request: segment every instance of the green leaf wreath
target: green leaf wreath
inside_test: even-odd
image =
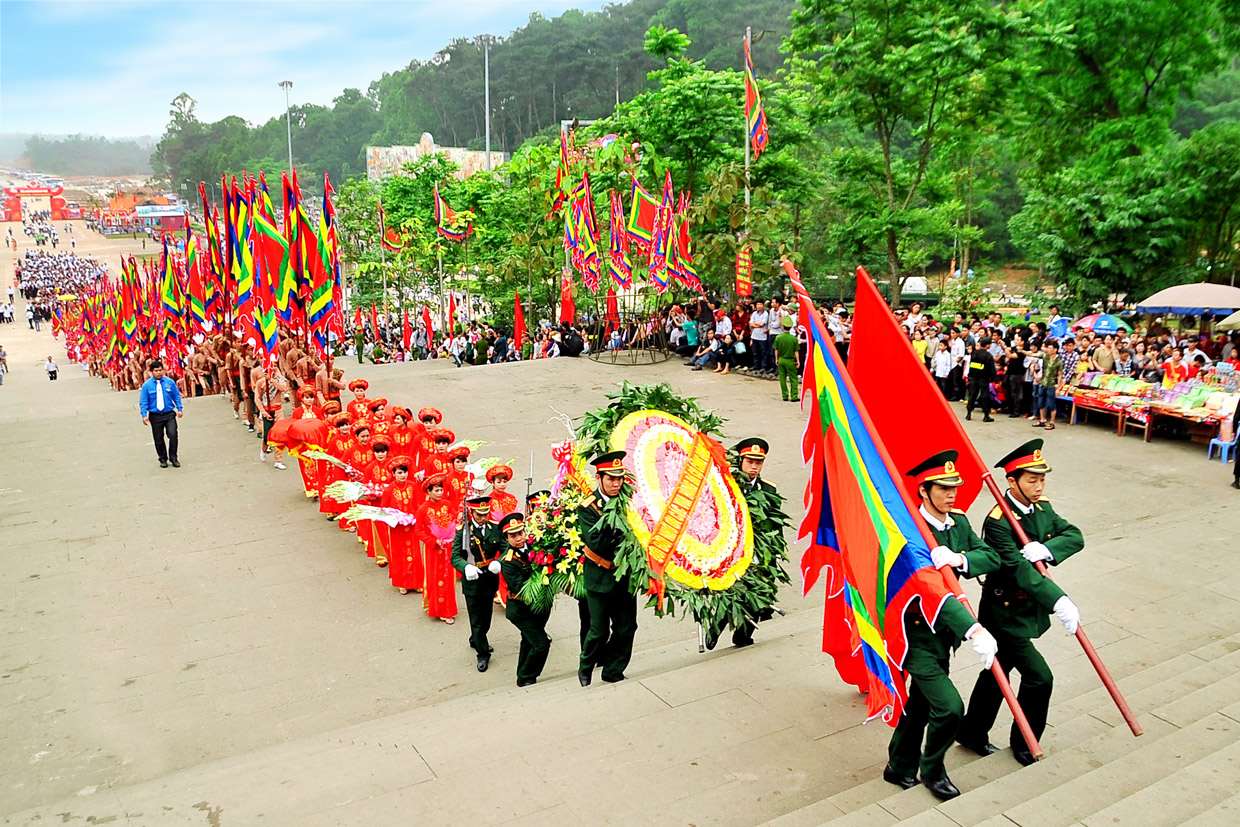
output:
[[[783,564],[788,560],[783,531],[789,520],[782,510],[783,498],[773,491],[751,490],[747,479],[734,470],[750,512],[755,546],[753,560],[744,575],[727,590],[689,589],[668,579],[662,609],[652,594],[647,603],[659,615],[687,615],[703,625],[709,637],[718,637],[726,626],[736,628],[762,617],[776,601],[779,584],[791,582]],[[721,431],[724,420],[692,400],[677,396],[667,384],[635,386],[623,381],[618,391],[608,394],[609,405],[584,415],[576,433],[577,451],[586,458],[611,450],[609,439],[619,422],[632,413],[653,408],[674,415],[722,443],[725,439]],[[636,594],[646,594],[652,574],[646,553],[628,524],[627,511],[634,489],[627,479],[618,495],[604,506],[601,520],[606,527],[619,530],[624,539],[615,556],[615,576]],[[735,468],[737,457],[729,455]]]

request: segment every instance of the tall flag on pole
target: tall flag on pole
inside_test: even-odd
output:
[[[668,258],[671,247],[671,238],[673,230],[672,197],[672,185],[670,171],[666,171],[663,197],[654,224],[650,248],[649,270],[651,280],[655,283],[660,294],[666,290],[670,282],[668,267]]]
[[[259,186],[253,188],[253,241],[255,259],[261,258],[261,267],[265,282],[260,286],[271,293],[271,305],[282,321],[291,321],[297,287],[296,276],[290,264],[290,247],[285,233],[275,224],[275,212],[264,175],[260,171]],[[267,320],[261,320],[261,326],[267,327]],[[267,296],[260,296],[260,300],[265,300]]]
[[[610,239],[608,265],[609,274],[613,283],[622,289],[630,289],[632,282],[632,266],[629,254],[629,235],[626,229],[621,195],[611,189],[610,194]]]
[[[745,114],[750,143],[755,161],[768,146],[769,137],[767,120],[757,83],[751,55],[749,39],[745,37],[744,42],[745,70]]]
[[[570,225],[566,229],[565,244],[573,264],[582,275],[583,281],[592,292],[597,292],[601,271],[601,263],[598,251],[597,240],[598,236],[592,194],[587,175],[583,174],[582,182],[574,188],[571,196],[568,220]]]
[[[332,286],[332,308],[328,317],[327,330],[342,338],[344,334],[344,295],[342,269],[340,262],[336,215],[331,197],[334,193],[329,180],[329,175],[324,173],[324,194],[320,222],[321,242],[327,250]]]
[[[701,292],[702,286],[693,262],[691,239],[689,235],[687,209],[689,197],[682,191],[677,209],[674,213],[669,246],[668,269],[676,278],[692,290]]]
[[[434,344],[433,327],[431,314],[429,306],[423,304],[422,315],[422,323],[424,327],[428,344],[433,350]]]
[[[409,318],[408,309],[406,306],[403,310],[402,338],[403,350],[409,352],[412,339],[412,330]]]
[[[187,279],[187,304],[194,331],[204,337],[212,331],[213,324],[207,310],[204,280],[202,276],[202,263],[197,244],[197,239],[186,220],[186,257],[185,268]]]
[[[221,309],[223,296],[223,288],[225,280],[223,259],[221,254],[218,227],[218,209],[214,215],[209,203],[204,182],[200,183],[199,190],[204,209],[204,220],[206,236],[206,249],[202,251],[203,261],[202,276],[205,311],[213,326],[218,326],[222,321]]]
[[[169,251],[167,235],[163,239],[161,259],[160,300],[164,321],[162,332],[166,342],[171,341],[175,344],[179,339],[183,309],[182,304],[182,290],[175,269],[173,258]]]
[[[567,134],[565,130],[561,130],[560,137],[559,158],[556,173],[555,185],[552,194],[552,204],[547,216],[549,218],[561,209],[567,201],[568,194],[564,187],[564,181],[568,175],[569,169],[569,161],[567,143]]]
[[[401,252],[405,247],[405,242],[399,231],[393,228],[388,228],[386,217],[386,213],[380,199],[378,202],[378,215],[381,244],[384,249],[390,252]]]
[[[912,468],[928,455],[942,450],[955,449],[960,453],[954,465],[965,482],[956,489],[955,507],[967,511],[981,489],[983,475],[988,472],[964,431],[960,420],[951,409],[924,364],[915,354],[907,336],[864,268],[857,268],[856,297],[848,369],[859,398],[869,411],[871,419],[898,468]],[[907,412],[911,410],[917,411],[919,425],[915,430],[908,427]],[[892,387],[900,389],[900,405],[889,404]],[[917,488],[910,478],[906,478],[906,488],[915,496]],[[872,375],[877,369],[882,377]]]
[[[472,224],[467,224],[463,230],[457,228],[458,221],[456,212],[450,208],[440,195],[437,184],[435,184],[433,192],[434,202],[434,215],[436,228],[440,235],[451,240],[462,241],[472,232]]]
[[[660,201],[643,188],[634,175],[632,180],[630,213],[627,228],[629,239],[641,252],[649,253],[660,205]]]
[[[456,313],[455,294],[449,291],[448,300],[448,317],[447,321],[448,329],[448,336],[455,336],[455,323]]]
[[[519,290],[514,293],[514,324],[513,341],[517,354],[521,353],[522,344],[526,336],[526,327],[523,308],[520,301]]]
[[[809,343],[802,394],[810,414],[802,444],[803,460],[810,472],[806,495],[807,511],[799,536],[811,538],[801,563],[806,593],[825,569],[828,575],[823,647],[833,658],[840,676],[867,694],[868,719],[880,716],[894,726],[907,699],[902,667],[908,648],[903,614],[916,599],[932,629],[943,606],[954,594],[931,562],[930,541],[888,455],[796,270],[785,263],[799,302],[801,324],[807,329]]]

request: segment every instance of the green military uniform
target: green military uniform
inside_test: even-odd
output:
[[[505,611],[506,618],[520,631],[521,638],[516,673],[518,685],[523,686],[535,683],[545,665],[552,640],[545,630],[550,614],[550,609],[544,612],[535,612],[521,600],[520,593],[531,573],[531,567],[528,559],[529,549],[528,545],[516,550],[509,545],[501,560],[502,573],[510,591]],[[519,514],[505,516],[500,525],[501,532],[509,532],[523,529],[523,517]]]
[[[1053,673],[1031,641],[1050,629],[1049,617],[1057,601],[1064,596],[1063,590],[1021,555],[1021,543],[997,505],[984,520],[983,537],[1000,557],[1000,568],[985,578],[979,609],[979,619],[998,641],[998,659],[1006,673],[1015,668],[1021,675],[1018,699],[1035,737],[1040,738],[1044,732],[1053,684]],[[1005,496],[1029,539],[1044,544],[1054,557],[1048,564],[1056,565],[1082,549],[1085,543],[1081,531],[1056,514],[1045,498],[1025,507],[1009,491]],[[981,672],[972,692],[967,713],[960,728],[959,741],[973,747],[985,745],[1003,699],[992,672]],[[999,463],[1009,473],[1047,473],[1051,469],[1042,461],[1040,440],[1031,441]],[[1016,724],[1011,725],[1010,744],[1019,757],[1028,750]]]
[[[759,514],[768,515],[763,524],[754,523],[753,530],[756,538],[760,533],[778,538],[779,551],[773,553],[778,559],[762,561],[764,570],[775,575],[753,584],[765,592],[763,599],[767,604],[733,630],[732,644],[742,648],[753,644],[753,635],[758,623],[770,620],[774,615],[773,605],[777,598],[779,584],[791,582],[781,564],[787,557],[783,534],[785,516],[782,511],[783,498],[777,493],[776,486],[760,475],[752,478],[740,469],[745,458],[764,462],[769,451],[769,444],[763,439],[754,437],[743,440],[736,445],[737,463],[733,473],[753,516]],[[708,640],[708,648],[713,648],[714,638]],[[759,500],[763,507],[756,507]],[[756,546],[755,555],[760,551]]]
[[[586,549],[583,567],[583,578],[589,610],[590,624],[580,655],[579,678],[583,685],[588,685],[593,667],[601,665],[603,680],[610,682],[623,680],[625,670],[631,658],[633,642],[637,627],[637,597],[632,593],[627,578],[617,578],[614,573],[614,557],[624,539],[623,531],[605,525],[602,518],[607,499],[599,488],[581,503],[577,513],[577,526]],[[593,463],[601,474],[623,474],[622,460],[625,452],[613,452],[599,457]]]
[[[920,772],[922,782],[931,783],[946,778],[944,756],[955,739],[964,711],[964,704],[949,675],[951,655],[969,629],[977,622],[964,606],[954,599],[945,602],[939,612],[935,629],[931,629],[918,606],[912,606],[905,612],[904,621],[909,649],[903,665],[912,680],[907,703],[889,744],[889,768],[899,775],[912,778]],[[955,570],[958,576],[973,577],[995,571],[999,566],[999,556],[975,534],[963,512],[954,510],[942,524],[926,512],[923,505],[921,513],[938,545],[944,546],[964,556],[966,565]],[[953,468],[957,452],[950,451],[933,457],[908,473],[923,482],[954,486],[964,483]],[[935,470],[942,469],[950,475],[932,479]]]
[[[453,541],[451,561],[455,569],[464,575],[467,565],[472,564],[481,571],[475,580],[462,579],[461,584],[470,624],[470,633],[469,645],[476,651],[479,661],[479,671],[485,671],[491,649],[487,636],[490,629],[493,611],[492,604],[498,590],[499,575],[489,572],[488,567],[491,562],[498,560],[506,544],[495,523],[486,516],[480,523],[472,514],[468,524],[468,542],[465,528],[458,529]]]
[[[772,345],[776,358],[778,376],[784,401],[796,401],[799,397],[797,360],[799,353],[799,343],[796,336],[788,332],[792,326],[790,317],[785,317],[783,323],[784,331],[776,336]]]

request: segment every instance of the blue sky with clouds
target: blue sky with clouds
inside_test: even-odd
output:
[[[551,18],[570,8],[597,10],[604,0],[404,0],[397,2],[218,2],[28,2],[0,1],[0,132],[84,133],[118,136],[160,135],[168,119],[169,103],[178,93],[187,92],[198,101],[198,118],[210,122],[231,114],[259,123],[283,111],[284,95],[277,82],[292,80],[291,101],[327,104],[347,86],[365,90],[371,80],[406,66],[413,59],[426,60],[452,39],[487,33],[503,36],[525,23],[535,10]]]

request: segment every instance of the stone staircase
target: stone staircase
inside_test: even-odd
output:
[[[876,777],[767,822],[770,827],[885,827],[901,823],[921,827],[1061,827],[1125,825],[1240,825],[1240,643],[1240,635],[1233,635],[1172,657],[1139,666],[1117,681],[1146,732],[1134,738],[1096,678],[1091,689],[1078,661],[1053,667],[1057,673],[1070,672],[1068,693],[1057,684],[1048,729],[1041,742],[1046,756],[1032,767],[1020,767],[1006,750],[984,759],[957,747],[948,754],[948,772],[963,794],[950,802],[939,802],[921,785],[904,792]],[[1006,740],[1006,725],[1001,722],[991,734],[996,744]],[[1125,659],[1111,665],[1117,676],[1133,666]]]

